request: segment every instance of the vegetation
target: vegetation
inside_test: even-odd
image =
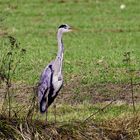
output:
[[[140,51],[139,46],[140,42],[139,38],[140,34],[140,22],[139,18],[140,4],[140,0],[128,0],[118,1],[110,0],[106,1],[100,0],[75,0],[71,1],[63,0],[32,0],[20,1],[0,0],[0,64],[0,105],[1,109],[0,118],[0,138],[5,139],[84,139],[93,139],[97,140],[104,139],[113,140],[122,139],[140,139],[140,108],[139,104],[140,98]],[[77,30],[66,35],[63,37],[65,50],[64,59],[64,87],[55,102],[56,106],[56,110],[51,105],[48,116],[49,123],[45,125],[45,115],[41,115],[38,111],[36,95],[36,87],[40,74],[46,65],[55,57],[57,50],[57,45],[56,34],[57,28],[61,23],[66,23],[77,29]],[[124,8],[119,7],[124,4]]]
[[[10,139],[24,139],[28,140],[33,139],[54,139],[58,140],[65,139],[71,139],[80,140],[78,139],[84,140],[89,139],[102,140],[106,139],[113,140],[120,140],[124,139],[131,140],[136,138],[137,136],[137,140],[140,138],[139,136],[139,132],[140,126],[139,127],[140,118],[139,116],[131,117],[119,118],[111,120],[104,120],[104,122],[99,122],[95,124],[95,123],[90,121],[85,123],[81,122],[62,123],[52,124],[44,125],[44,123],[38,120],[36,120],[33,122],[23,120],[13,119],[9,121],[8,119],[3,116],[1,118],[0,128],[2,129],[2,133],[1,138],[5,138],[6,137]],[[135,120],[135,124],[134,126],[134,122]],[[11,133],[8,132],[10,131]]]

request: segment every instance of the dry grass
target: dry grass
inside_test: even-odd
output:
[[[71,139],[76,140],[88,140],[92,139],[97,140],[137,140],[140,138],[140,116],[138,115],[134,115],[128,116],[124,115],[123,117],[114,118],[110,120],[106,120],[99,122],[95,122],[91,120],[87,122],[77,122],[61,123],[57,123],[45,124],[44,122],[37,120],[32,120],[17,118],[12,118],[10,119],[5,116],[0,115],[0,137],[3,139],[20,139],[29,140],[33,139],[38,140],[45,140],[49,139],[54,140],[52,139],[59,140]]]

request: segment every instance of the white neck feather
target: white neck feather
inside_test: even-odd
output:
[[[62,38],[62,34],[63,34],[61,30],[58,30],[57,36],[58,46],[58,50],[57,57],[59,57],[63,59],[64,46],[63,45]]]

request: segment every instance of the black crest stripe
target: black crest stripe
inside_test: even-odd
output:
[[[66,28],[66,25],[62,24],[64,25],[60,25],[59,28]]]

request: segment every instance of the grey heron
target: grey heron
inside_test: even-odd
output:
[[[61,25],[60,25],[57,32],[58,50],[57,54],[56,59],[50,62],[46,67],[42,73],[40,79],[38,87],[38,96],[40,112],[43,113],[47,112],[48,107],[52,104],[54,100],[57,96],[59,92],[62,87],[63,83],[62,66],[63,62],[63,58],[64,48],[62,40],[62,36],[64,32],[68,32],[72,31],[71,27],[69,25],[65,24]]]

